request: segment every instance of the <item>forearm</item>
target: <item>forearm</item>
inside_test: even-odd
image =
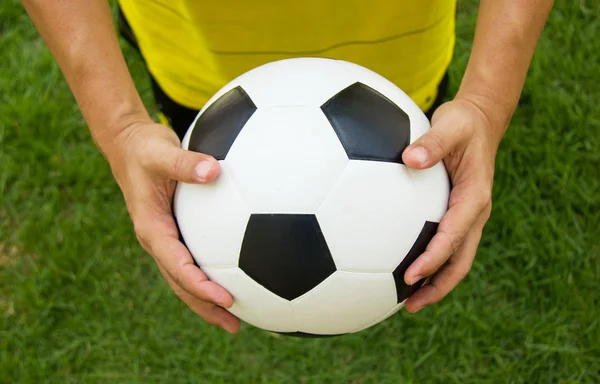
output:
[[[517,105],[536,45],[553,4],[553,0],[481,0],[472,52],[457,97],[473,100],[482,108],[496,130],[495,137],[499,142],[505,131]]]
[[[101,149],[131,123],[150,119],[136,90],[123,57],[112,22],[109,6],[107,0],[22,0],[25,8],[51,51],[62,71],[75,97],[95,141]]]

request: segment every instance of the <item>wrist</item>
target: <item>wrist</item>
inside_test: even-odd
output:
[[[99,127],[90,127],[91,134],[96,145],[100,151],[107,160],[111,164],[115,161],[115,157],[121,158],[120,152],[126,150],[127,144],[135,134],[135,133],[140,126],[146,124],[153,124],[154,122],[149,115],[146,110],[142,108],[137,110],[133,109],[130,110],[124,109],[122,113],[116,114],[113,118],[107,119],[103,126]]]
[[[497,100],[488,94],[481,92],[460,89],[454,100],[463,101],[469,104],[480,114],[482,118],[486,121],[490,136],[494,143],[498,145],[507,130],[515,108],[509,104]]]

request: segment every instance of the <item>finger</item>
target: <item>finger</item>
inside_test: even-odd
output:
[[[418,311],[424,307],[440,301],[464,279],[470,270],[481,238],[482,230],[478,228],[472,230],[468,235],[459,251],[455,253],[433,278],[430,280],[429,284],[423,286],[412,296],[406,302],[405,307],[407,311],[413,313]]]
[[[194,263],[192,257],[187,248],[179,239],[179,233],[168,203],[161,205],[157,205],[150,199],[143,197],[138,199],[136,207],[131,209],[139,214],[132,215],[135,231],[140,243],[155,259],[164,276],[170,278],[176,286],[192,295],[209,302],[228,308],[233,304],[233,298],[226,290],[219,285],[209,280],[205,273],[200,270]]]
[[[223,308],[219,306],[203,301],[193,296],[186,292],[182,291],[183,292],[176,292],[180,299],[194,312],[203,318],[204,320],[210,324],[218,326],[231,333],[236,333],[240,327],[240,320],[235,316]]]
[[[229,292],[216,283],[209,280],[205,273],[200,270],[193,262],[192,258],[187,249],[178,239],[170,236],[155,237],[151,242],[150,247],[153,255],[162,269],[163,275],[168,276],[176,285],[189,294],[201,300],[219,305],[226,308],[230,308],[233,303],[233,298]]]
[[[450,107],[446,109],[443,104],[436,112],[432,121],[432,127],[422,136],[404,150],[402,158],[405,164],[410,168],[419,169],[428,168],[438,163],[449,153],[468,138],[468,133],[467,124],[461,112]]]
[[[421,279],[434,273],[453,254],[460,248],[466,235],[469,233],[480,217],[485,209],[489,201],[485,193],[479,191],[482,190],[473,186],[473,188],[458,186],[453,192],[450,201],[458,201],[451,205],[439,224],[437,232],[427,246],[425,251],[417,258],[405,272],[405,281],[408,285],[412,285]],[[456,198],[457,195],[463,195],[459,198]],[[465,188],[470,189],[465,192]]]
[[[213,306],[211,310],[211,317],[213,317],[218,321],[218,325],[227,331],[231,333],[237,333],[239,330],[241,325],[241,321],[236,317],[232,314],[223,308],[218,306]]]
[[[143,155],[143,162],[145,166],[153,172],[166,178],[189,183],[203,183],[212,181],[218,176],[220,169],[218,161],[211,156],[196,152],[185,150],[176,145],[171,142],[164,140],[156,140],[154,144],[150,145]]]

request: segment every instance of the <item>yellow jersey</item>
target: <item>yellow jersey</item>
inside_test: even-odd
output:
[[[455,20],[456,0],[313,0],[295,1],[241,0],[221,1],[187,0],[119,0],[120,6],[134,33],[141,52],[147,63],[148,69],[159,85],[171,99],[189,108],[198,109],[220,88],[235,77],[259,65],[276,60],[293,57],[324,57],[351,61],[379,73],[399,86],[424,110],[428,109],[435,99],[438,86],[451,60],[455,41]]]

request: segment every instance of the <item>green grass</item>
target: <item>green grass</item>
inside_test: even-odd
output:
[[[312,340],[276,338],[246,325],[236,337],[206,325],[173,296],[148,255],[138,246],[120,193],[107,165],[97,151],[70,93],[52,58],[17,0],[2,0],[0,12],[0,383],[190,383],[297,383],[600,383],[600,67],[600,7],[597,1],[557,1],[534,59],[521,103],[498,154],[493,209],[471,274],[446,300],[413,316],[403,312],[386,322],[361,333],[340,338]],[[466,63],[475,20],[476,1],[461,1],[458,17],[458,42],[451,72],[454,91]],[[125,46],[133,75],[147,105],[153,108],[148,80],[139,59]]]

